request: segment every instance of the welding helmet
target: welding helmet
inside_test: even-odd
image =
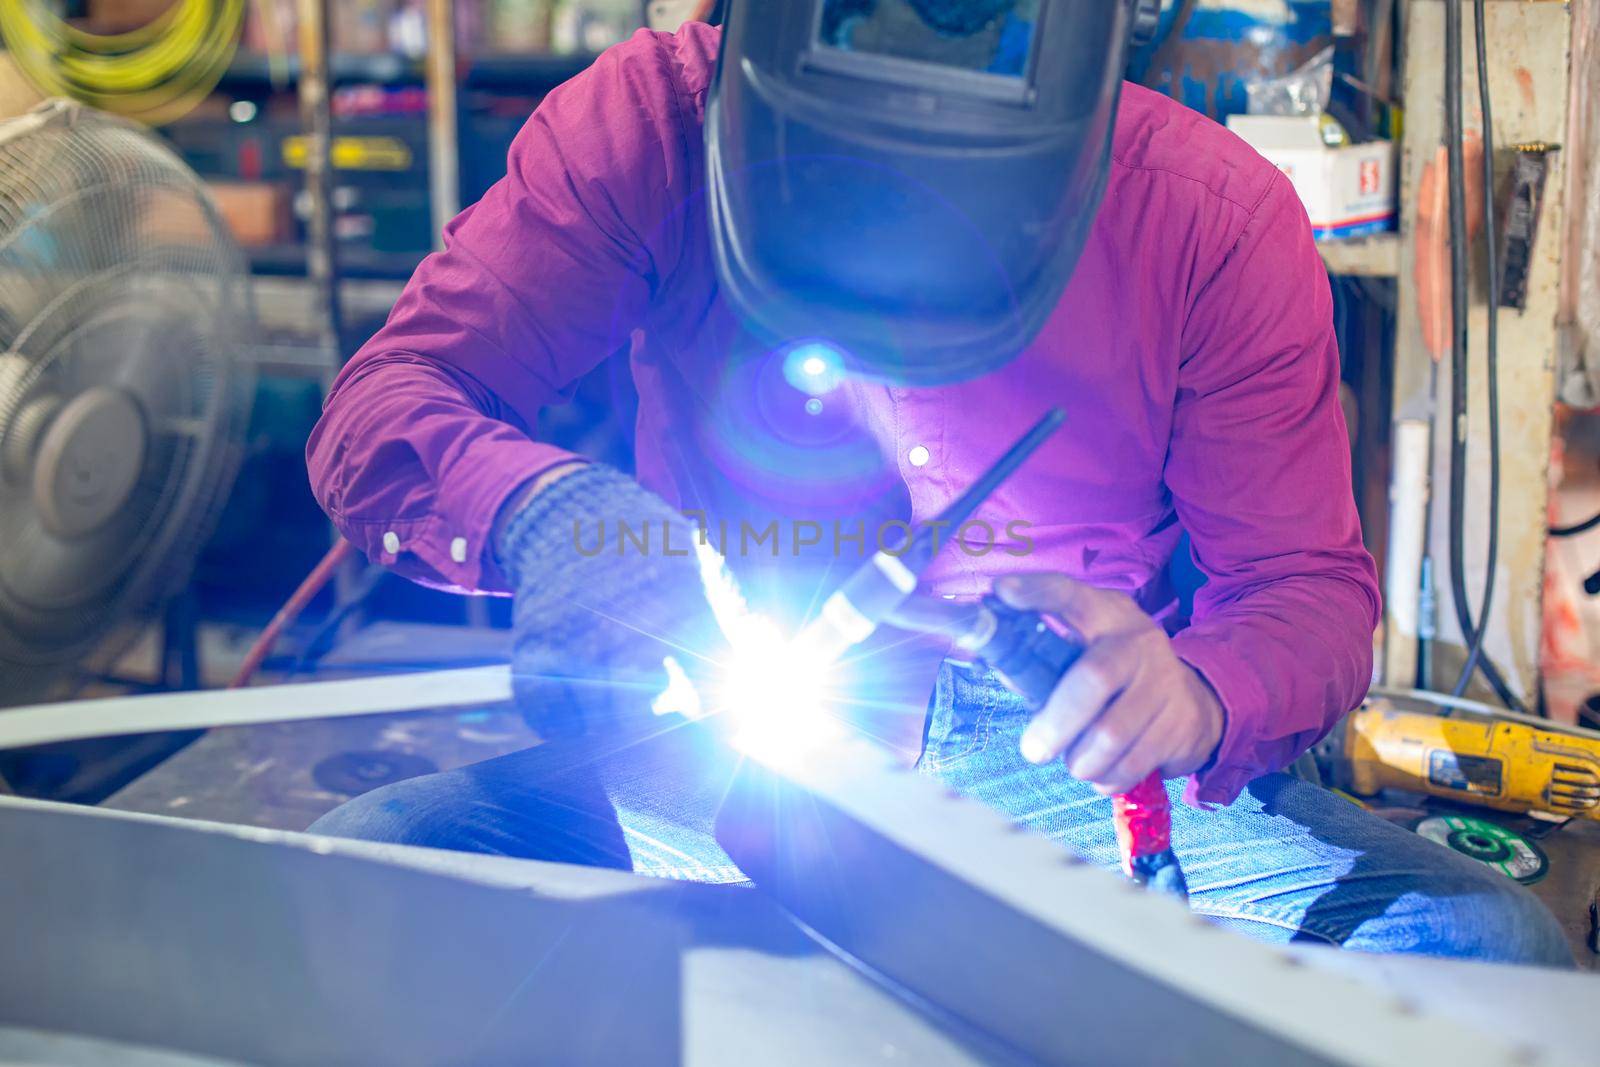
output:
[[[1159,11],[1159,0],[730,0],[705,126],[712,242],[723,295],[753,330],[774,345],[802,343],[832,347],[851,372],[901,385],[931,385],[972,378],[1002,366],[1031,341],[1057,303],[1075,267],[1103,194],[1121,78],[1133,23]]]

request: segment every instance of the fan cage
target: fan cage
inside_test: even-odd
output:
[[[255,335],[254,302],[244,257],[200,181],[167,147],[138,125],[59,99],[0,126],[0,705],[35,698],[77,665],[100,670],[189,578],[195,558],[209,537],[237,470],[255,384],[249,346]],[[44,518],[35,462],[43,433],[71,399],[97,389],[131,399],[139,411],[147,446],[128,497],[106,521],[89,533],[65,536]]]

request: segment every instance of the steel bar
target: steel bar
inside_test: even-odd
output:
[[[318,719],[507,703],[511,698],[510,674],[505,665],[343,680],[239,689],[93,699],[0,710],[0,750],[54,742],[144,733]]]
[[[1516,1065],[1524,1053],[1498,1033],[1473,1030],[1420,1010],[1404,999],[1304,966],[1290,954],[1216,928],[1174,901],[1083,863],[1046,838],[1015,828],[999,814],[901,769],[868,743],[851,739],[818,752],[752,752],[728,796],[717,831],[724,848],[757,885],[844,952],[925,1000],[945,1007],[986,1032],[1003,1035],[1028,1057],[1050,1064],[1228,1063],[1413,1065],[1419,1063]]]
[[[770,901],[739,887],[706,886],[595,869],[335,839],[0,797],[0,908],[8,927],[0,946],[0,1027],[23,1026],[257,1064],[630,1064],[665,1067],[735,1064],[910,1063],[955,1067],[1012,1063],[983,1037],[900,1001],[810,942]]]
[[[1176,903],[1081,862],[1054,843],[895,765],[886,753],[857,738],[833,738],[813,749],[751,750],[726,803],[718,834],[730,854],[770,898],[947,1033],[983,1034],[981,1059],[1094,1064],[1193,1063],[1514,1065],[1532,1062],[1521,1043],[1536,1038],[1491,1013],[1492,1033],[1461,1017],[1212,926]],[[519,926],[490,898],[457,901],[404,875],[316,866],[328,851],[404,859],[445,854],[240,828],[201,827],[227,841],[148,830],[174,821],[0,797],[0,862],[16,875],[0,883],[0,911],[35,936],[9,946],[31,964],[0,967],[28,980],[0,991],[0,1021],[92,1032],[133,1041],[151,1036],[144,1024],[202,1028],[208,1040],[185,1040],[190,1050],[238,1053],[237,1040],[267,1041],[292,1013],[300,1032],[334,1044],[311,1048],[291,1044],[255,1061],[307,1062],[351,1039],[427,1022],[430,1042],[468,1040],[480,1031],[454,1029],[427,1005],[471,975],[527,974],[528,993],[557,998],[553,1009],[501,990],[530,1019],[563,1018],[562,998],[581,988],[584,1012],[629,1001],[605,975],[607,944],[630,963],[628,987],[650,997],[652,1026],[674,1033],[678,973],[655,959],[647,982],[632,951],[683,912],[677,900],[651,920],[631,919],[621,940],[608,905],[554,919],[527,916],[547,933]],[[120,733],[497,703],[511,696],[504,667],[240,690],[81,702],[0,712],[0,745]],[[516,949],[486,961],[447,916],[470,916]],[[174,995],[143,979],[133,1002],[115,975],[156,973],[183,976]],[[209,1025],[218,1004],[235,1013],[270,1002],[287,1005],[271,1022],[228,1015],[221,1030]],[[1479,964],[1485,989],[1535,973]],[[729,933],[707,914],[690,925],[715,945],[729,946]],[[520,868],[512,861],[459,856],[449,862],[503,872]],[[82,969],[96,946],[115,946],[113,966]],[[293,940],[312,927],[325,932],[329,943]],[[252,854],[239,842],[292,848]],[[196,1010],[190,989],[206,989],[205,1006]],[[550,941],[551,922],[574,933]],[[399,945],[419,966],[396,963]],[[1547,1052],[1539,1063],[1575,1062]],[[734,1028],[762,1029],[736,1015]]]

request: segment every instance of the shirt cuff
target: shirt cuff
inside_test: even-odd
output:
[[[420,583],[460,592],[510,593],[510,583],[495,559],[492,538],[494,522],[509,498],[549,469],[582,458],[553,446],[529,440],[507,440],[503,438],[472,445],[440,477],[433,506],[422,518],[391,524],[391,528],[369,533],[364,547],[369,557]]]
[[[1259,728],[1269,707],[1259,676],[1242,654],[1231,648],[1219,634],[1182,631],[1171,640],[1175,653],[1210,685],[1223,706],[1225,721],[1221,740],[1211,763],[1190,777],[1184,796],[1185,802],[1199,808],[1223,807],[1233,802],[1249,782],[1269,769],[1260,765],[1256,751]]]

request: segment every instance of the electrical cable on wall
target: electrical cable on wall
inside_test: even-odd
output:
[[[1450,355],[1451,359],[1449,561],[1451,596],[1458,624],[1469,650],[1467,662],[1453,690],[1460,696],[1474,672],[1481,673],[1507,708],[1527,711],[1482,648],[1492,603],[1498,543],[1500,473],[1497,364],[1498,328],[1497,316],[1498,288],[1493,183],[1492,110],[1488,84],[1483,0],[1473,0],[1480,102],[1484,113],[1483,165],[1486,228],[1488,235],[1491,288],[1487,358],[1490,449],[1489,526],[1484,597],[1477,622],[1473,619],[1465,577],[1465,547],[1469,350],[1468,306],[1469,290],[1467,205],[1466,201],[1461,0],[1449,0],[1445,5],[1445,96],[1450,248],[1451,307]]]
[[[24,76],[46,96],[67,96],[97,108],[152,124],[167,123],[185,114],[212,92],[234,57],[246,11],[246,0],[179,0],[142,27],[119,34],[94,34],[70,24],[47,0],[10,0],[0,4],[0,36]]]
[[[1485,0],[1474,0],[1475,55],[1482,122],[1483,152],[1481,162],[1483,175],[1486,264],[1489,288],[1486,337],[1487,413],[1489,441],[1489,491],[1487,540],[1483,599],[1469,643],[1469,654],[1452,692],[1461,697],[1484,659],[1483,647],[1492,609],[1498,557],[1501,474],[1499,389],[1498,384],[1498,334],[1501,279],[1498,258],[1498,231],[1495,194],[1493,113],[1487,58]],[[1503,680],[1498,684],[1491,682],[1507,703]],[[1458,435],[1463,450],[1461,467],[1465,467],[1464,432]],[[1453,523],[1452,540],[1465,522]],[[1454,510],[1464,518],[1464,501]],[[1491,665],[1487,673],[1498,674]]]
[[[1600,526],[1600,514],[1596,514],[1588,519],[1572,525],[1550,527],[1549,536],[1556,538],[1568,538],[1578,536]]]

